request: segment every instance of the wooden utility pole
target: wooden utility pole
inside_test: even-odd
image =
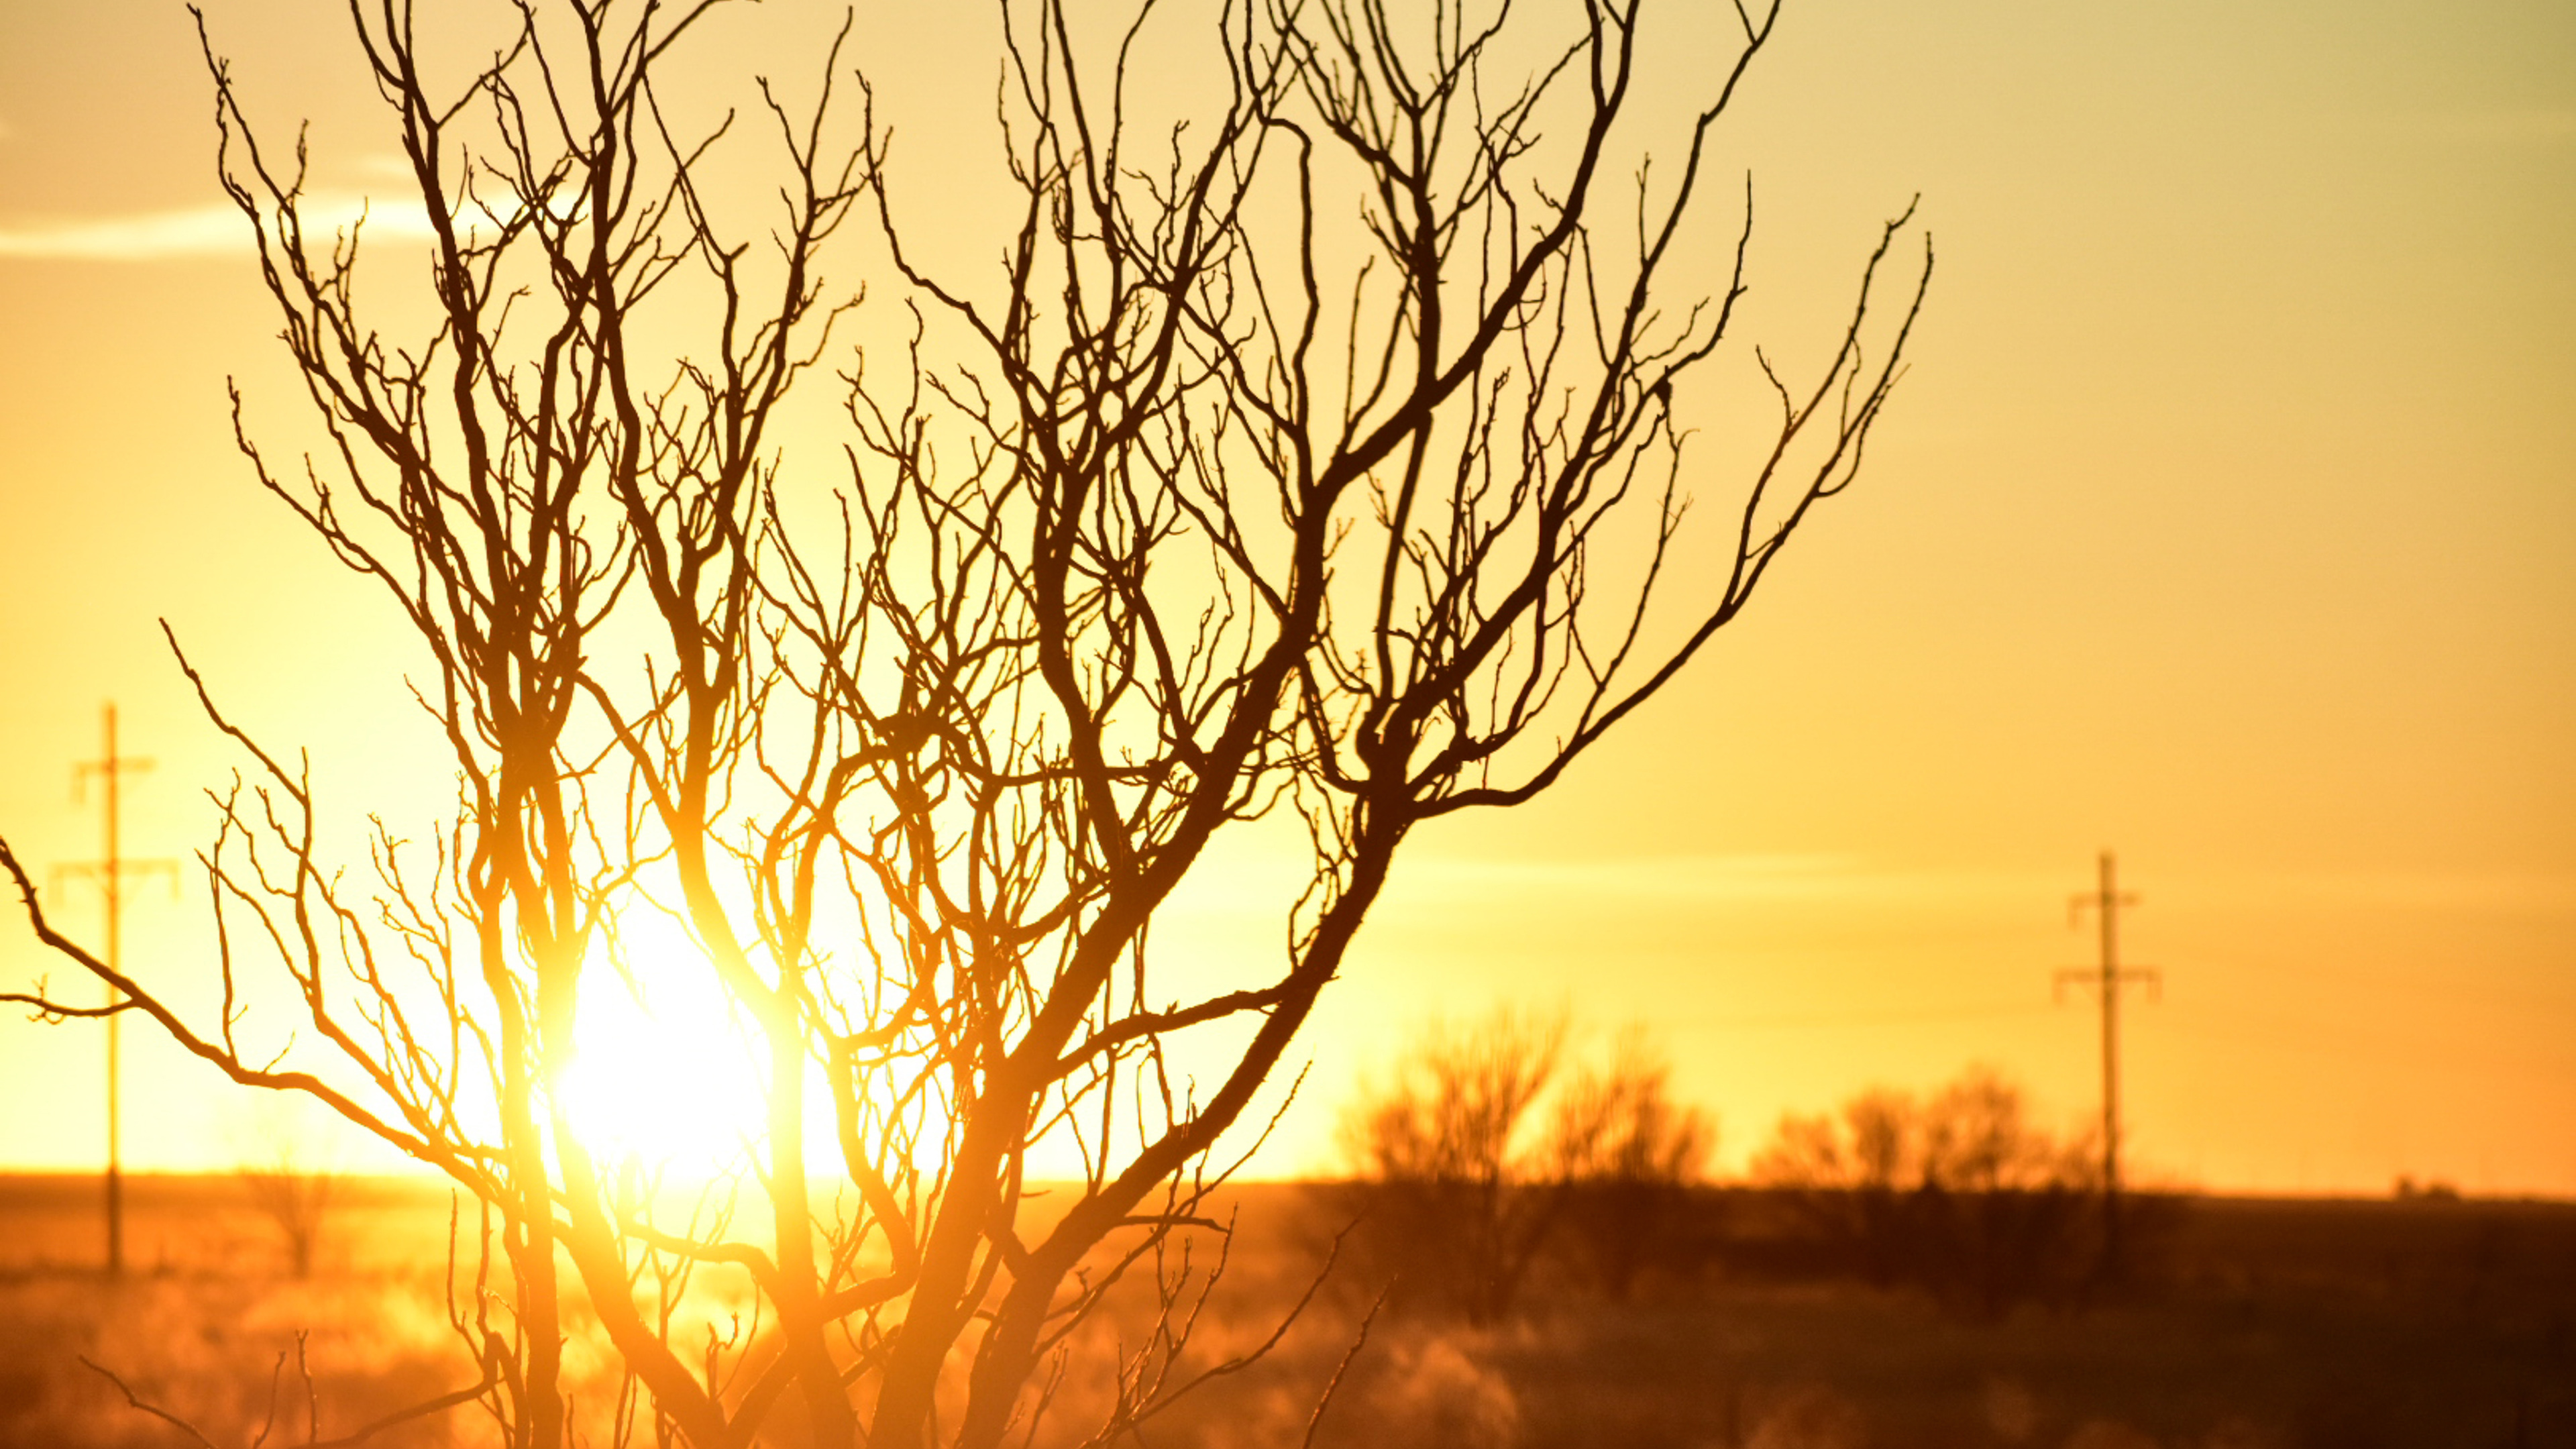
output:
[[[2102,1266],[2105,1277],[2116,1278],[2122,1272],[2119,1086],[2119,1003],[2123,984],[2144,983],[2152,995],[2160,990],[2161,974],[2153,967],[2123,966],[2119,960],[2118,919],[2121,908],[2137,906],[2140,897],[2117,890],[2115,854],[2107,850],[2100,853],[2097,889],[2072,897],[2071,921],[2079,925],[2086,908],[2096,911],[2099,927],[2099,959],[2096,967],[2060,969],[2055,978],[2059,995],[2068,984],[2093,986],[2099,999],[2101,1016],[2103,1225],[2104,1233]]]
[[[103,707],[103,756],[98,760],[74,765],[75,799],[81,799],[86,782],[93,774],[103,779],[104,853],[100,860],[62,867],[69,873],[93,877],[101,883],[105,909],[104,961],[110,971],[122,975],[121,936],[122,886],[127,874],[170,871],[175,888],[176,863],[168,860],[131,861],[122,857],[119,777],[151,768],[152,760],[119,755],[116,707],[111,701]],[[120,1067],[119,994],[110,987],[106,1019],[107,1158],[105,1188],[107,1272],[112,1276],[121,1275],[124,1267],[122,1205]]]

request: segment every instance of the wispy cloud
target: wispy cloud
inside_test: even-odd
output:
[[[1893,870],[1876,867],[1858,857],[1841,855],[1691,855],[1619,859],[1514,861],[1423,856],[1406,862],[1401,871],[1405,890],[1438,899],[1587,895],[1738,901],[1948,902],[1987,897],[2016,898],[2034,890],[2053,891],[2055,879],[2003,872]]]
[[[1977,906],[2060,901],[2082,891],[2085,871],[1892,868],[1850,855],[1696,855],[1578,860],[1502,860],[1427,856],[1411,857],[1398,868],[1400,890],[1406,899],[1443,904],[1593,897],[1734,903],[1805,902],[1893,906]],[[2396,872],[2191,874],[2157,876],[2151,886],[2163,902],[2232,909],[2291,901],[2351,907],[2462,912],[2563,914],[2576,909],[2576,877],[2545,874],[2445,874]]]
[[[57,259],[129,262],[246,254],[252,245],[243,215],[229,203],[211,203],[201,206],[105,217],[0,221],[0,258]],[[359,193],[319,193],[306,196],[299,208],[306,236],[316,241],[363,222],[369,239],[418,239],[431,233],[420,207],[374,201]]]

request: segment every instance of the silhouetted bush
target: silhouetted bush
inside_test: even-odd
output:
[[[277,1228],[287,1255],[290,1274],[299,1280],[311,1277],[327,1219],[332,1215],[343,1181],[299,1099],[278,1097],[259,1102],[253,1138],[234,1174],[253,1206]]]
[[[2028,1123],[2021,1090],[1989,1069],[1974,1068],[1926,1099],[1882,1087],[1862,1092],[1832,1115],[1784,1117],[1772,1141],[1752,1162],[1754,1181],[1779,1192],[1801,1226],[1843,1268],[1882,1286],[1917,1285],[1953,1307],[1991,1317],[2026,1299],[2063,1301],[2080,1289],[2095,1265],[2099,1249],[2099,1183],[2095,1145],[2084,1134],[2062,1140]]]
[[[1716,1122],[1700,1108],[1676,1102],[1670,1092],[1671,1065],[1650,1043],[1641,1027],[1623,1032],[1605,1066],[1580,1072],[1557,1098],[1548,1145],[1561,1195],[1556,1254],[1578,1278],[1617,1300],[1627,1300],[1645,1277],[1658,1270],[1682,1271],[1692,1266],[1693,1220],[1701,1213],[1692,1193],[1716,1144]]]
[[[1607,1062],[1565,1073],[1566,1018],[1504,1009],[1465,1026],[1436,1022],[1423,1031],[1382,1082],[1367,1083],[1344,1115],[1342,1134],[1356,1180],[1326,1190],[1326,1214],[1359,1223],[1348,1245],[1365,1279],[1389,1284],[1397,1306],[1454,1313],[1475,1324],[1507,1315],[1534,1278],[1626,1297],[1657,1266],[1670,1266],[1689,1236],[1690,1193],[1716,1137],[1708,1114],[1671,1099],[1669,1064],[1633,1029],[1620,1038]]]
[[[1435,1021],[1421,1032],[1382,1082],[1367,1082],[1342,1117],[1341,1137],[1358,1179],[1341,1190],[1330,1206],[1360,1222],[1350,1246],[1366,1276],[1386,1282],[1398,1306],[1455,1312],[1476,1323],[1491,1322],[1509,1308],[1535,1258],[1558,1204],[1527,1131],[1533,1107],[1552,1083],[1563,1055],[1566,1019],[1503,1009],[1467,1026]]]

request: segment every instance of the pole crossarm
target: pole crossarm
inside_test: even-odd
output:
[[[158,857],[145,859],[119,859],[115,861],[85,861],[56,863],[50,868],[56,885],[66,880],[106,881],[112,864],[116,876],[122,880],[161,875],[169,879],[174,896],[178,889],[181,862],[175,858]]]
[[[2052,1000],[2062,1005],[2068,986],[2097,989],[2103,985],[2105,974],[2099,966],[2062,967],[2054,973]],[[2145,987],[2150,1001],[2161,1001],[2162,969],[2149,965],[2123,965],[2110,978],[2120,986],[2141,985]]]

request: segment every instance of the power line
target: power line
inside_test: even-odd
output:
[[[2023,1003],[1885,1011],[1843,1011],[1719,1017],[1690,1017],[1687,1023],[1694,1028],[1734,1030],[1925,1024],[1997,1019],[2035,1014],[2046,1009]]]

